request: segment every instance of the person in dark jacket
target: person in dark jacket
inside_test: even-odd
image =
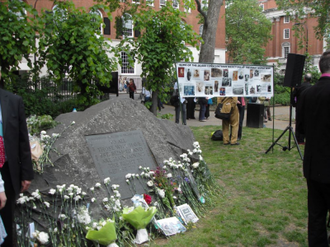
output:
[[[308,196],[308,239],[309,247],[314,247],[329,246],[327,232],[326,219],[330,206],[330,128],[330,50],[326,50],[321,57],[319,63],[319,67],[322,74],[318,82],[314,85],[302,92],[299,98],[297,108],[297,130],[301,133],[305,135],[306,139],[303,164],[303,172],[307,182]]]

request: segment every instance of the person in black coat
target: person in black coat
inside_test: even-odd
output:
[[[292,97],[293,97],[292,101],[292,105],[294,106],[298,103],[300,96],[304,90],[305,90],[311,87],[310,81],[311,83],[312,76],[310,73],[306,73],[304,77],[304,82],[299,86],[294,89],[292,93]],[[297,124],[296,126],[295,133],[298,144],[304,144],[305,142],[305,136],[297,130]],[[297,110],[296,112],[296,120],[297,118]]]
[[[2,89],[0,89],[0,100],[2,117],[3,137],[6,157],[6,161],[1,169],[0,167],[1,174],[4,181],[5,190],[7,197],[7,202],[4,208],[0,210],[0,214],[3,220],[4,225],[8,235],[5,239],[4,243],[0,246],[8,246],[12,247],[17,246],[16,233],[16,228],[14,224],[14,214],[16,202],[19,193],[26,191],[29,187],[34,175],[30,147],[23,102],[21,97],[13,94]]]
[[[303,91],[298,101],[297,110],[297,130],[306,136],[306,140],[305,147],[303,165],[303,172],[307,182],[308,196],[308,237],[309,247],[314,247],[329,246],[326,223],[326,219],[330,206],[330,116],[330,49],[320,57],[319,66],[322,76],[316,84]]]

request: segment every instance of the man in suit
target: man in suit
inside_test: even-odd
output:
[[[299,86],[294,89],[292,94],[293,100],[292,98],[293,102],[292,104],[294,107],[298,103],[300,96],[304,90],[305,90],[312,86],[311,85],[310,83],[312,78],[312,76],[310,73],[306,73],[304,77],[304,82]],[[305,136],[297,130],[297,124],[296,127],[295,133],[298,144],[300,144],[304,145],[305,143]],[[297,118],[297,111],[296,113],[296,120]]]
[[[7,202],[4,208],[0,210],[0,214],[3,220],[6,231],[8,236],[5,238],[5,242],[0,246],[8,246],[12,247],[17,246],[16,233],[16,227],[14,224],[14,214],[16,202],[19,193],[27,190],[34,176],[31,158],[31,154],[27,128],[23,102],[22,98],[0,88],[0,115],[2,123],[3,137],[6,161],[0,170],[4,181],[5,190],[7,197]]]
[[[319,63],[319,67],[322,75],[318,82],[314,85],[302,92],[297,107],[297,128],[300,133],[305,134],[306,138],[303,165],[303,171],[307,182],[308,196],[308,241],[310,247],[328,247],[328,240],[326,222],[327,213],[330,208],[330,128],[330,49],[322,54]]]

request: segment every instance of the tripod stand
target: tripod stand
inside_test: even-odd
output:
[[[300,156],[303,161],[303,157],[301,151],[299,147],[298,142],[294,133],[292,126],[292,88],[291,86],[290,93],[290,117],[289,124],[283,132],[276,140],[268,149],[265,153],[267,154],[275,145],[276,144],[282,147],[283,151],[289,150],[290,152],[294,147],[293,145],[291,148],[291,134],[293,138],[296,146],[300,155]],[[278,143],[278,142],[281,138],[287,131],[289,131],[288,144],[288,146],[283,146],[279,144]]]

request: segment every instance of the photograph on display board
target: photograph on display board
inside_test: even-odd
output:
[[[232,79],[230,78],[223,78],[222,81],[222,87],[231,87],[232,85]]]
[[[256,92],[255,87],[251,86],[249,91],[251,95],[254,95]]]
[[[193,78],[195,79],[199,79],[200,78],[200,74],[199,69],[194,69]]]
[[[195,95],[195,86],[191,85],[184,85],[184,95],[187,96],[191,96]]]
[[[191,77],[191,73],[190,69],[187,69],[187,80],[190,81]]]
[[[245,80],[246,82],[249,81],[249,75],[247,74],[245,74]]]
[[[264,82],[270,82],[271,80],[271,74],[264,74],[262,75],[261,76],[261,81]]]
[[[252,80],[253,76],[253,69],[250,69],[250,76],[249,76]]]
[[[213,95],[213,86],[209,85],[205,86],[205,93],[203,94],[208,95]]]
[[[244,90],[243,87],[239,86],[238,87],[234,87],[233,90],[233,94],[236,95],[240,95],[244,94]]]
[[[259,77],[259,70],[255,69],[257,70],[254,70],[254,77]]]
[[[217,93],[219,88],[219,81],[215,80],[217,81],[214,81],[214,92]]]
[[[248,84],[249,83],[245,83],[245,95],[249,95]]]
[[[233,75],[232,79],[233,81],[237,81],[238,79],[238,71],[234,70],[236,71],[233,71]]]
[[[220,90],[219,95],[222,96],[226,95],[226,89],[223,87],[221,87]]]
[[[178,77],[182,78],[183,76],[184,78],[184,68],[183,67],[179,67],[178,70]]]
[[[212,68],[211,71],[211,77],[214,78],[222,77],[222,70],[217,68]]]
[[[239,71],[239,77],[238,75],[239,80],[243,80],[244,78],[244,71]]]
[[[198,81],[200,82],[196,82],[196,87],[197,91],[196,89],[196,95],[202,95],[204,92],[204,82]]]
[[[210,70],[204,70],[204,81],[209,81],[210,79]]]
[[[223,77],[228,77],[229,75],[228,69],[224,69],[223,72]]]

